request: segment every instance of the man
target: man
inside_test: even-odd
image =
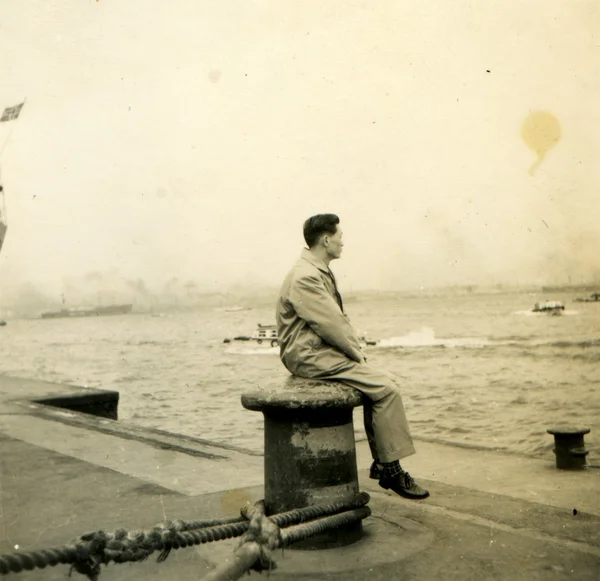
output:
[[[282,362],[292,374],[307,378],[336,380],[359,390],[366,396],[364,403],[364,423],[373,459],[369,477],[379,480],[379,485],[406,498],[419,499],[427,498],[430,494],[415,482],[401,467],[399,460],[415,453],[398,386],[392,375],[368,364],[357,335],[344,312],[342,300],[337,288],[335,278],[329,267],[330,261],[340,258],[343,246],[339,218],[333,214],[321,214],[310,217],[304,224],[304,236],[308,249],[304,249],[300,258],[284,280],[278,301],[276,317]]]

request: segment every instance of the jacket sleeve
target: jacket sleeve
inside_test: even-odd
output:
[[[298,316],[307,322],[312,329],[327,343],[337,348],[354,361],[361,362],[365,360],[357,336],[348,319],[342,311],[337,303],[327,290],[319,276],[306,275],[297,279],[292,286],[289,298]]]

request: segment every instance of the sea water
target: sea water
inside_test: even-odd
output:
[[[552,300],[561,300],[567,308],[561,316],[531,313],[532,304],[546,297],[525,293],[499,293],[456,296],[416,297],[373,294],[350,303],[345,307],[356,329],[379,343],[365,349],[370,363],[397,373],[414,437],[552,458],[553,441],[546,429],[559,424],[592,428],[586,440],[592,462],[600,456],[600,303],[576,303],[570,293],[553,293]],[[222,342],[226,338],[252,334],[258,325],[274,323],[274,305],[237,310],[200,308],[192,312],[146,313],[107,317],[13,320],[0,329],[0,373],[83,386],[118,390],[120,394],[119,418],[125,421],[262,451],[262,414],[243,409],[239,400],[243,392],[281,384],[287,374],[279,359],[278,348],[243,341]],[[363,434],[361,416],[357,409],[354,426],[359,436]]]

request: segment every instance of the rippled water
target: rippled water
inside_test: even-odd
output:
[[[528,294],[477,295],[445,298],[376,298],[349,303],[346,308],[356,328],[381,344],[368,348],[369,362],[395,371],[402,379],[405,405],[414,436],[477,445],[541,456],[551,455],[552,439],[545,430],[553,425],[574,424],[592,428],[586,440],[592,462],[600,464],[600,304],[571,302],[574,296],[556,293],[550,298],[563,301],[567,308],[562,317],[530,313],[531,305],[545,297]],[[239,398],[244,391],[276,384],[287,375],[274,348],[239,342],[224,345],[223,338],[252,333],[257,323],[273,323],[273,307],[233,312],[209,309],[188,313],[153,315],[148,314],[76,319],[15,320],[0,329],[0,373],[93,387],[116,389],[121,393],[120,419],[258,450],[262,450],[262,415],[242,409]],[[361,416],[355,415],[356,429],[361,430]]]

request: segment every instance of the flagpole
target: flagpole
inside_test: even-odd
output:
[[[10,129],[7,137],[0,150],[0,161],[7,145],[14,130],[14,124]]]
[[[6,198],[3,189],[1,171],[1,166],[0,169],[0,225],[2,228],[0,243],[0,249],[3,244],[7,228]],[[14,130],[14,124],[9,130],[8,135],[0,150],[0,161]],[[6,121],[16,121],[20,114],[22,109],[26,102],[27,98],[25,97],[22,103],[19,107],[14,118],[10,118]]]
[[[3,144],[1,149],[0,150],[0,161],[6,147],[9,141],[13,131],[16,124],[13,124],[10,129],[9,132],[8,136]],[[22,103],[21,108],[22,109],[25,104],[27,100],[27,98],[25,98]],[[16,122],[16,119],[11,120]],[[19,111],[19,116],[20,114],[20,109]],[[1,174],[0,177],[1,179]]]

